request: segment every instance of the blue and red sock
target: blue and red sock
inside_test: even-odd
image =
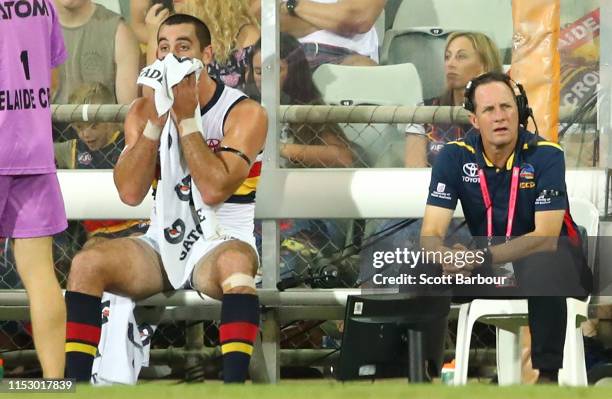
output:
[[[219,332],[220,336],[221,348],[223,356],[223,374],[225,383],[243,383],[248,376],[248,368],[255,340],[257,336],[259,325],[259,316],[260,310],[258,296],[250,294],[225,294],[222,299],[221,323]]]
[[[77,292],[70,291],[66,291],[65,296],[67,311],[66,352],[66,378],[74,378],[80,382],[89,381],[91,377],[92,365],[97,352],[97,347],[100,339],[101,327],[101,315],[100,310],[101,302],[101,298]]]

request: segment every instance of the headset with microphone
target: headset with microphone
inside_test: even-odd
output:
[[[529,105],[527,95],[522,85],[516,82],[506,74],[492,72],[478,76],[467,83],[464,93],[464,100],[463,107],[470,112],[475,113],[474,95],[477,87],[482,84],[487,83],[491,83],[497,81],[505,83],[512,91],[514,95],[518,110],[518,117],[519,125],[527,130],[528,120],[530,117],[533,121],[535,126],[536,133],[535,141],[537,141],[538,131],[537,125],[532,110]]]

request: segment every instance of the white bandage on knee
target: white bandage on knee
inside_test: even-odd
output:
[[[143,132],[143,136],[147,137],[149,139],[154,141],[158,141],[160,138],[162,130],[163,129],[148,120],[144,130]]]
[[[249,287],[255,290],[255,281],[253,277],[247,274],[243,273],[235,273],[231,275],[221,283],[224,292],[240,286],[245,287]]]

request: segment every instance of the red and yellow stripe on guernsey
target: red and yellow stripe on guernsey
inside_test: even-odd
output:
[[[233,322],[220,325],[220,330],[221,350],[224,355],[231,352],[241,352],[250,356],[253,351],[253,343],[257,337],[258,326],[254,324],[246,322]]]
[[[146,221],[140,220],[127,220],[129,221],[121,220],[83,220],[82,223],[86,230],[90,235],[101,234],[109,234],[116,233],[125,230],[140,224]]]
[[[66,346],[65,348],[66,352],[82,352],[95,357],[97,350],[97,342],[99,342],[101,332],[101,328],[81,323],[73,322],[67,322],[66,329]]]
[[[242,184],[226,202],[231,203],[251,203],[255,201],[256,188],[260,178],[262,162],[257,160],[252,166],[247,177]]]

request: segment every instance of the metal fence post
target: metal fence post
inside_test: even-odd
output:
[[[198,321],[199,322],[187,322],[188,324],[185,331],[185,348],[188,352],[184,359],[185,373],[185,379],[191,382],[204,380],[204,367],[201,355],[193,353],[196,351],[201,351],[204,347],[204,334],[203,323]]]
[[[275,0],[262,0],[261,16],[262,64],[262,105],[266,108],[268,115],[268,130],[263,165],[263,173],[272,169],[279,169],[278,134],[280,127],[278,111],[280,103],[279,82],[279,58],[278,54],[279,42],[279,3]],[[277,383],[280,377],[280,364],[279,327],[278,310],[270,309],[262,315],[262,346],[268,378],[268,382]],[[275,289],[279,278],[279,237],[278,222],[274,220],[264,220],[262,224],[262,236],[263,288]]]

